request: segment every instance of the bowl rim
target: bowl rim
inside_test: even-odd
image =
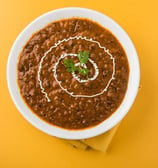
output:
[[[7,81],[9,92],[14,103],[16,107],[25,119],[35,127],[44,132],[50,135],[65,139],[73,139],[73,140],[90,138],[101,134],[109,130],[119,123],[126,115],[133,104],[137,94],[139,86],[140,78],[140,67],[138,58],[136,50],[133,43],[128,35],[115,21],[104,14],[94,10],[86,8],[74,7],[68,7],[64,8],[61,8],[53,10],[41,15],[34,20],[24,28],[22,32],[17,37],[10,51],[7,64]],[[55,16],[58,17],[61,13],[63,16],[67,14],[74,16],[75,11],[77,17],[79,12],[87,15],[82,17],[93,20],[99,23],[105,21],[110,24],[108,28],[106,27],[109,31],[113,33],[120,42],[126,53],[129,63],[130,72],[129,76],[128,87],[124,99],[121,104],[118,108],[110,117],[99,124],[93,127],[87,128],[88,129],[71,130],[60,128],[49,124],[41,119],[29,109],[21,96],[18,92],[19,90],[17,82],[15,84],[15,63],[16,67],[20,52],[18,54],[17,51],[20,51],[20,45],[21,47],[30,39],[25,35],[30,31],[32,35],[34,32],[38,31],[37,26],[43,20],[42,25],[40,29],[44,27],[44,23],[46,22],[45,26],[46,25],[54,20],[51,21],[51,17]],[[114,34],[117,32],[113,32],[113,27],[124,37],[121,37],[118,33],[119,37]],[[91,16],[95,18],[100,18],[101,21],[96,20],[91,18]],[[126,50],[126,47],[129,48],[130,52]],[[131,65],[135,67],[131,69]],[[129,57],[127,53],[132,56]],[[125,42],[121,42],[122,39]],[[81,17],[83,16],[78,16]],[[57,20],[59,19],[54,19]],[[131,76],[132,73],[132,78]]]

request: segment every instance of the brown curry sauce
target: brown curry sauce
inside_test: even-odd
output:
[[[21,94],[24,100],[33,112],[49,123],[67,129],[82,129],[97,125],[109,117],[120,105],[125,95],[128,83],[129,69],[127,57],[121,45],[114,35],[97,23],[87,19],[75,18],[71,18],[53,22],[37,32],[30,38],[24,47],[19,57],[18,68],[18,82]],[[105,53],[96,43],[92,43],[81,39],[74,39],[60,44],[51,50],[43,60],[40,74],[40,78],[42,82],[42,86],[50,99],[50,103],[41,90],[38,78],[39,65],[42,57],[50,48],[52,46],[60,40],[66,39],[76,36],[82,36],[99,42],[101,46],[106,47],[115,59],[115,71],[114,80],[111,81],[106,91],[101,95],[93,97],[74,97],[70,95],[61,88],[55,78],[52,71],[55,64],[61,55],[61,54],[70,53],[78,54],[79,51],[89,51],[89,58],[94,60],[98,67],[99,71],[99,75],[95,80],[82,83],[78,82],[72,75],[72,74],[65,69],[62,59],[56,67],[57,79],[60,80],[63,87],[77,95],[93,95],[103,90],[111,77],[113,70],[113,63],[108,54]],[[89,78],[93,76],[95,72],[94,68],[89,61],[86,66],[89,70],[88,76]],[[76,64],[77,58],[72,56],[68,56],[63,59],[71,58]],[[78,74],[77,75],[81,78],[85,79],[86,78]]]

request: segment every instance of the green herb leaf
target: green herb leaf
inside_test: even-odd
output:
[[[79,74],[84,75],[82,76],[87,76],[87,80],[88,78],[88,74],[89,70],[87,68],[81,69],[83,68],[78,68]]]
[[[67,59],[63,60],[64,62],[65,67],[66,67],[68,72],[75,72],[77,69],[74,64],[72,60],[73,59]]]
[[[78,55],[77,56],[80,62],[80,64],[78,68],[75,66],[72,60],[73,59],[65,59],[63,60],[64,64],[67,69],[68,72],[73,72],[78,71],[80,75],[81,74],[83,76],[87,76],[87,80],[88,78],[88,74],[89,70],[86,68],[82,68],[80,67],[84,64],[87,64],[89,56],[89,51],[80,51]]]
[[[87,64],[89,56],[89,51],[84,51],[82,52],[81,50],[77,56],[80,62],[80,64]]]

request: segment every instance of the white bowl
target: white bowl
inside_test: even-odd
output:
[[[103,133],[107,131],[113,127],[121,121],[125,116],[129,110],[133,103],[137,93],[139,85],[140,75],[140,70],[139,63],[136,51],[132,42],[129,37],[126,33],[118,24],[108,17],[100,13],[93,10],[82,8],[63,8],[61,9],[53,10],[37,18],[24,29],[17,38],[13,45],[9,55],[7,67],[7,79],[9,91],[12,98],[16,106],[19,111],[24,117],[28,121],[37,128],[46,133],[53,136],[66,139],[83,139],[93,137]],[[32,112],[31,111],[24,102],[20,94],[17,82],[17,65],[19,54],[22,50],[23,47],[28,40],[32,35],[35,32],[44,27],[51,22],[64,18],[70,18],[74,16],[77,16],[87,18],[96,21],[103,26],[109,30],[115,35],[122,45],[127,55],[129,63],[129,67],[130,69],[128,87],[123,101],[119,108],[107,119],[103,122],[98,125],[91,128],[80,130],[69,130],[57,127],[49,124],[41,119]]]

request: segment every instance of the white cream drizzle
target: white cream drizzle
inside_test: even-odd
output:
[[[97,65],[92,59],[88,58],[89,61],[93,66],[95,70],[95,72],[94,76],[88,79],[84,80],[80,79],[74,72],[72,72],[72,76],[79,82],[82,83],[86,82],[90,80],[95,80],[97,77],[99,73],[99,70]],[[56,68],[61,59],[65,58],[67,56],[72,56],[77,57],[77,54],[72,54],[74,53],[66,54],[68,53],[65,54],[60,56],[60,58],[59,58],[57,63],[55,65],[53,69],[53,72],[54,70],[56,74]],[[84,64],[80,65],[84,68],[87,68],[86,64]],[[79,66],[80,63],[79,62],[75,64],[75,66]]]
[[[46,97],[49,103],[51,101],[48,96],[48,95],[44,90],[43,86],[42,85],[42,81],[40,79],[40,74],[42,66],[43,61],[44,59],[47,55],[52,49],[57,47],[60,44],[64,42],[66,42],[70,40],[75,39],[79,40],[80,39],[92,42],[98,44],[99,48],[105,49],[104,50],[104,52],[108,54],[113,61],[113,72],[110,79],[107,84],[105,88],[100,92],[96,94],[92,95],[74,95],[74,93],[69,91],[61,85],[62,82],[57,80],[56,68],[59,63],[60,60],[67,56],[77,56],[77,54],[70,53],[62,54],[59,58],[52,71],[54,72],[54,77],[58,83],[61,88],[62,89],[67,93],[73,97],[93,97],[98,96],[102,94],[106,91],[109,86],[111,82],[111,81],[115,79],[114,77],[115,73],[115,59],[109,51],[109,50],[102,46],[101,45],[98,41],[96,41],[91,38],[89,39],[85,37],[79,36],[76,36],[72,37],[67,38],[69,39],[64,39],[60,41],[60,39],[57,43],[56,42],[54,46],[50,47],[50,49],[44,53],[44,55],[41,59],[38,70],[38,80],[40,85],[41,91]],[[87,80],[81,80],[81,79],[77,77],[75,73],[72,73],[73,77],[79,82],[81,83],[86,82],[90,80],[95,80],[97,77],[99,73],[98,67],[96,63],[91,59],[89,57],[89,60],[93,65],[95,69],[95,75]],[[87,67],[86,66],[85,64],[81,66],[83,66],[83,67]],[[77,66],[78,63],[74,64]]]

